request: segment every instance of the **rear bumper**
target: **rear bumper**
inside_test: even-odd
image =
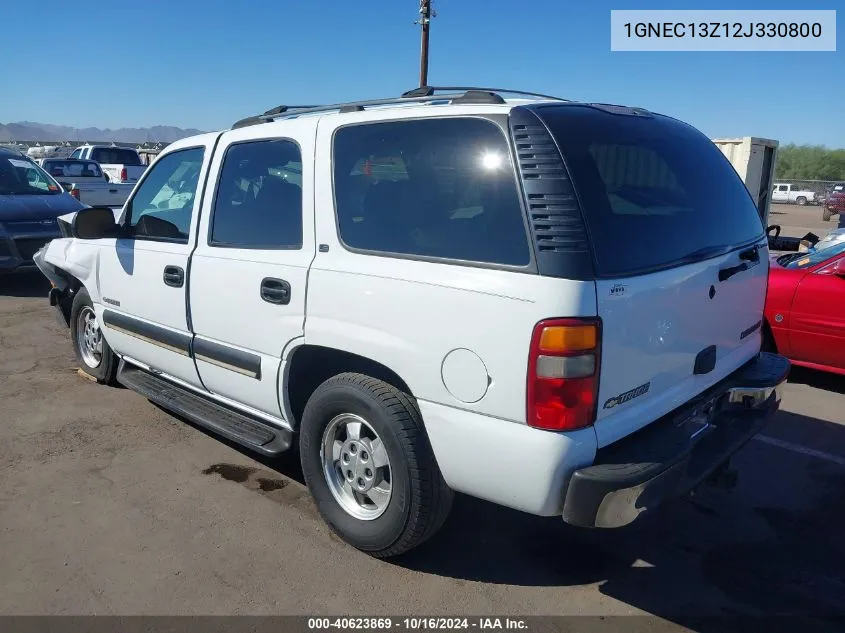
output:
[[[720,467],[742,446],[765,426],[780,404],[780,387],[788,376],[790,364],[786,357],[762,352],[758,357],[678,411],[632,435],[597,452],[593,465],[576,470],[571,477],[564,499],[563,520],[570,524],[583,527],[619,527],[630,523],[643,514],[690,491]]]

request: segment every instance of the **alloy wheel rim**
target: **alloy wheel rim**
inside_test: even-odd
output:
[[[77,346],[82,360],[89,368],[94,369],[100,366],[102,359],[103,340],[101,331],[94,310],[90,306],[86,306],[81,309],[77,318]]]
[[[348,412],[334,417],[327,426],[323,435],[320,454],[324,477],[334,498],[347,513],[359,520],[373,520],[381,516],[387,508],[392,497],[392,482],[390,460],[383,442],[370,424],[360,416]]]

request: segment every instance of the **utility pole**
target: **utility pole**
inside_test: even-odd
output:
[[[431,4],[431,0],[420,0],[420,6],[419,11],[420,15],[420,19],[414,23],[421,25],[421,42],[420,65],[420,77],[419,81],[421,87],[427,85],[428,79],[429,43],[429,32],[431,19],[437,15],[432,9]]]

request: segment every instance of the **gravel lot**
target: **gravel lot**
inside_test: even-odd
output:
[[[46,286],[37,275],[0,280],[0,614],[467,614],[534,615],[538,614],[657,615],[671,628],[685,616],[792,613],[818,616],[845,615],[845,445],[845,379],[795,369],[780,412],[763,437],[749,443],[733,460],[740,473],[739,487],[731,493],[707,489],[701,495],[676,503],[661,515],[618,531],[578,531],[555,519],[539,519],[461,496],[443,532],[428,544],[398,560],[383,563],[356,552],[333,537],[314,512],[294,457],[273,461],[259,460],[168,414],[128,390],[99,386],[77,376],[67,333],[56,324],[45,298]],[[769,222],[783,224],[786,235],[808,228],[821,236],[836,225],[822,222],[819,208],[777,207]],[[631,630],[632,621],[619,621],[619,629]]]

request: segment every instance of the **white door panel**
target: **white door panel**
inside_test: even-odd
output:
[[[284,419],[279,397],[279,375],[283,351],[291,340],[303,335],[308,269],[315,253],[313,218],[313,154],[316,120],[288,121],[283,128],[270,124],[230,130],[222,136],[210,170],[209,191],[215,192],[204,200],[197,247],[191,261],[189,292],[196,362],[202,382],[211,393],[232,399],[277,418]],[[284,129],[286,135],[274,135],[274,129]]]
[[[188,261],[194,245],[199,206],[196,201],[201,195],[215,134],[173,144],[149,169],[122,213],[122,229],[126,238],[100,241],[97,277],[102,310],[99,320],[106,337],[118,354],[129,356],[157,370],[200,388],[201,383],[193,360],[190,356],[191,332],[189,326],[186,297]]]
[[[596,283],[599,311],[602,322],[602,358],[596,429],[599,446],[610,444],[685,403],[731,373],[755,355],[760,350],[761,320],[767,285],[767,251],[761,243],[758,262],[720,282],[718,271],[740,265],[738,251],[702,262],[651,274],[614,281],[602,279]],[[715,365],[703,373],[693,373],[697,357],[708,349],[715,349]]]

